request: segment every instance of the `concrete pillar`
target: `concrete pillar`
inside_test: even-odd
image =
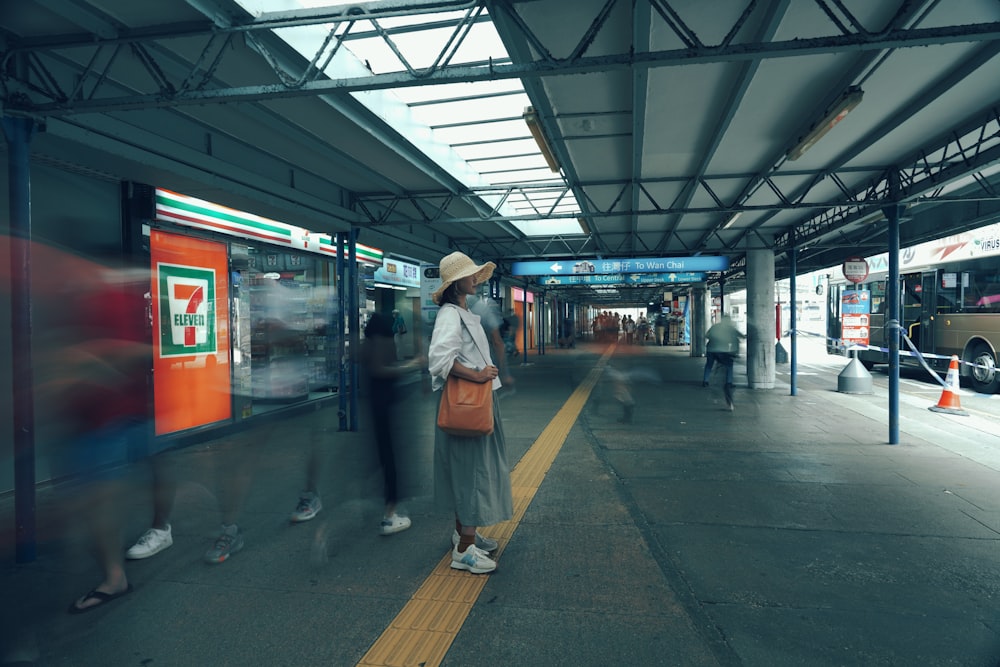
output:
[[[690,294],[690,316],[691,332],[690,357],[704,357],[706,350],[705,334],[707,330],[710,311],[710,294],[706,283],[697,283],[692,286]]]
[[[747,327],[746,354],[748,385],[751,389],[773,389],[775,381],[775,311],[774,290],[775,276],[774,267],[773,238],[754,234],[747,238]]]

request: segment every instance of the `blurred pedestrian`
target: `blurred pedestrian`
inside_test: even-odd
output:
[[[638,339],[644,346],[649,336],[649,323],[644,315],[640,315],[636,329]]]
[[[634,344],[635,340],[636,324],[630,315],[626,315],[623,321],[623,326],[625,334],[625,339],[627,344],[630,345]]]
[[[622,408],[622,415],[618,420],[619,423],[628,424],[632,423],[635,405],[635,401],[630,390],[631,381],[629,375],[608,364],[606,370],[611,382],[614,399]]]
[[[496,266],[491,261],[479,266],[460,251],[442,258],[439,268],[441,284],[431,297],[441,307],[437,315],[430,345],[428,360],[433,390],[441,390],[450,375],[481,383],[492,382],[494,426],[492,434],[478,437],[462,437],[448,434],[437,427],[435,431],[435,501],[441,508],[454,512],[455,520],[451,567],[479,574],[494,571],[497,563],[487,555],[498,546],[496,541],[479,534],[477,527],[502,522],[513,517],[510,471],[496,390],[502,386],[498,369],[491,359],[489,344],[479,316],[468,311],[468,296],[475,294],[476,286],[488,280]]]
[[[254,330],[267,344],[276,346],[289,353],[286,363],[270,365],[249,387],[235,386],[232,391],[250,391],[249,399],[285,398],[291,379],[305,376],[302,366],[302,324],[295,315],[296,289],[281,283],[279,274],[247,271],[243,283],[252,285],[255,317]],[[244,548],[245,540],[238,523],[251,487],[262,447],[268,446],[276,426],[275,420],[269,416],[254,419],[249,429],[232,435],[219,445],[214,459],[218,502],[222,521],[218,536],[203,555],[203,561],[212,564],[223,563]],[[179,482],[170,467],[169,454],[163,453],[152,458],[153,486],[153,522],[125,554],[130,559],[148,558],[170,547],[173,542],[170,520]]]
[[[504,388],[503,396],[510,396],[515,392],[514,379],[510,371],[510,366],[507,351],[507,345],[503,333],[505,321],[496,302],[491,299],[483,297],[471,296],[467,301],[469,311],[481,317],[481,324],[487,335],[490,345],[490,353],[500,372],[499,376]]]
[[[394,345],[395,323],[383,314],[375,312],[370,318],[365,328],[360,354],[361,365],[367,385],[366,391],[372,430],[383,474],[385,511],[379,529],[381,535],[389,535],[403,531],[412,525],[409,517],[399,515],[396,511],[399,495],[397,460],[394,441],[397,426],[395,421],[398,399],[398,380],[400,376],[417,368],[424,362],[419,356],[403,364],[397,364]]]
[[[408,332],[405,321],[399,311],[395,308],[392,312],[391,332],[392,333],[396,358],[400,360],[404,358],[405,354],[404,341],[403,336]]]
[[[294,524],[312,520],[322,510],[323,506],[319,491],[319,477],[326,460],[325,451],[330,437],[335,430],[331,424],[329,416],[314,415],[310,432],[310,444],[305,473],[305,485],[299,496],[296,506],[289,516],[289,521]],[[314,287],[313,301],[320,306],[320,317],[311,324],[308,333],[325,339],[329,328],[336,330],[339,314],[336,290],[331,287],[322,288]],[[323,409],[320,405],[317,410]]]
[[[733,396],[734,386],[733,368],[735,358],[739,352],[740,340],[746,336],[738,331],[728,315],[723,315],[720,320],[707,331],[706,363],[704,369],[702,387],[708,387],[711,373],[716,362],[726,369],[724,392],[727,407],[731,412],[734,408],[734,400]]]
[[[54,474],[73,478],[66,507],[80,513],[79,520],[85,525],[103,574],[101,582],[71,604],[68,611],[75,614],[91,611],[123,596],[132,590],[125,573],[122,538],[127,500],[123,463],[147,456],[150,439],[147,380],[152,362],[152,348],[142,314],[146,312],[145,292],[150,288],[148,268],[125,268],[117,259],[96,263],[76,262],[65,266],[87,267],[81,272],[70,272],[65,292],[56,298],[55,309],[67,319],[44,333],[39,358],[37,381],[39,402],[60,406],[61,424],[67,431],[54,461]]]
[[[125,557],[131,560],[137,560],[151,557],[173,545],[172,527],[170,521],[177,489],[176,472],[167,460],[168,453],[161,453],[152,457],[150,462],[152,479],[153,519],[151,525],[126,552]]]
[[[214,459],[218,499],[222,520],[219,536],[204,554],[204,560],[211,564],[222,563],[244,547],[244,536],[237,524],[252,481],[259,447],[268,441],[274,428],[269,423],[257,424],[252,431],[231,436],[218,447],[217,455]],[[151,457],[152,479],[153,518],[150,526],[125,553],[126,559],[135,560],[150,558],[173,545],[171,518],[179,486],[179,482],[169,451]]]
[[[654,321],[655,344],[659,346],[665,345],[665,335],[667,323],[667,317],[661,312],[656,315]]]
[[[569,315],[563,318],[560,343],[560,347],[575,348],[575,342],[574,321]]]
[[[504,344],[504,356],[506,361],[517,356],[519,353],[516,343],[517,335],[520,330],[520,320],[516,312],[512,310],[508,310],[506,315],[502,319],[499,329],[500,334]]]
[[[283,279],[280,273],[249,270],[240,282],[252,286],[250,293],[253,304],[253,335],[270,350],[280,350],[280,358],[269,360],[267,366],[259,372],[251,366],[251,401],[283,401],[307,395],[305,335],[313,325],[301,317],[299,311],[303,304],[299,285],[292,281]],[[219,533],[212,546],[204,552],[203,561],[210,564],[222,564],[245,547],[245,536],[239,525],[259,463],[262,450],[272,445],[278,422],[272,414],[256,418],[251,427],[227,439],[221,446],[215,459],[218,501],[222,521]]]

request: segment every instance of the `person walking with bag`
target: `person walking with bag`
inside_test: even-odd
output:
[[[476,286],[488,280],[496,267],[491,261],[478,266],[464,253],[456,252],[442,258],[439,267],[441,284],[431,297],[441,307],[436,317],[428,355],[428,365],[434,391],[442,390],[451,377],[482,384],[490,383],[493,424],[492,433],[470,437],[450,434],[438,426],[435,430],[435,502],[441,509],[453,512],[455,517],[451,567],[477,574],[492,572],[497,566],[488,554],[499,546],[496,541],[479,534],[477,527],[503,522],[513,516],[510,471],[496,391],[502,386],[497,366],[492,361],[488,339],[479,316],[469,311],[467,297],[476,293]]]

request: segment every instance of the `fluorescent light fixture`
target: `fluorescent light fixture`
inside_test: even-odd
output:
[[[742,214],[742,212],[735,212],[727,219],[722,228],[724,230],[729,228],[736,223]]]
[[[799,142],[786,153],[787,160],[793,161],[799,158],[847,115],[852,110],[860,103],[863,97],[863,92],[859,86],[851,86],[826,111],[819,121],[813,125],[808,133],[797,141]]]
[[[550,147],[542,130],[537,113],[531,105],[524,109],[523,118],[527,125],[531,134],[551,171],[556,173],[560,171],[560,167]]]
[[[381,283],[376,282],[372,284],[376,287],[404,291],[408,289],[403,286]]]

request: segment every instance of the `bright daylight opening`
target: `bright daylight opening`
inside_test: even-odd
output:
[[[585,233],[577,219],[582,216],[572,191],[567,191],[563,175],[550,170],[522,115],[531,103],[520,81],[507,79],[406,87],[353,94],[355,98],[389,124],[462,183],[470,187],[496,186],[496,193],[482,197],[493,206],[507,196],[499,212],[504,216],[534,218],[510,222],[528,236],[577,235]],[[388,17],[376,22],[361,18],[348,27],[348,23],[280,29],[274,32],[307,58],[312,59],[331,29],[344,38],[344,45],[324,71],[331,78],[381,74],[424,69],[445,58],[462,11],[414,16]],[[476,22],[447,61],[451,65],[472,65],[488,62],[507,62],[510,58],[491,21]],[[319,0],[237,0],[250,14],[259,15],[271,12],[336,6]]]

